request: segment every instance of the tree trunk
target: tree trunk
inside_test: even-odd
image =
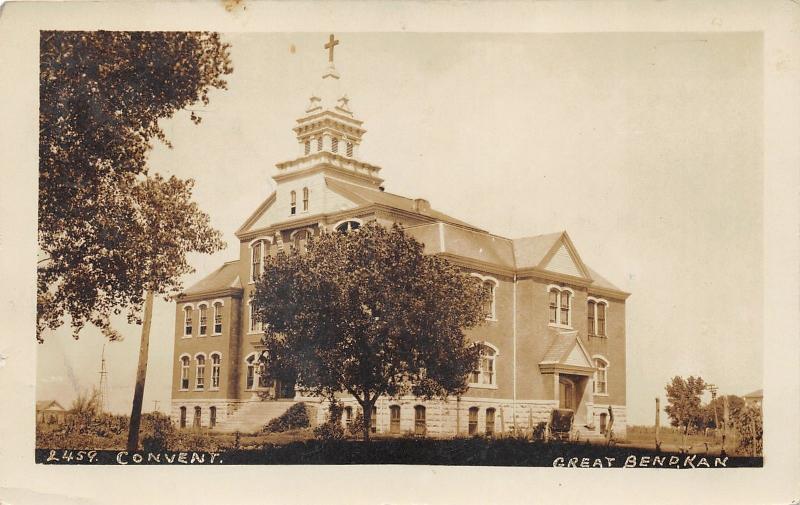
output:
[[[139,432],[147,368],[149,345],[149,340],[152,316],[153,302],[154,296],[151,290],[147,290],[145,297],[144,317],[142,327],[140,348],[133,401],[131,413],[127,446],[127,451],[134,451],[138,450]]]
[[[366,400],[362,407],[364,412],[363,416],[364,422],[363,431],[364,441],[369,443],[370,439],[372,416],[372,410],[373,404]]]

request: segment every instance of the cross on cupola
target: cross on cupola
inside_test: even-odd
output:
[[[328,43],[324,44],[324,48],[328,50],[328,61],[333,63],[334,59],[334,50],[335,46],[339,44],[339,40],[335,40],[334,34],[330,34]]]
[[[355,118],[350,106],[350,99],[344,89],[334,63],[335,49],[341,42],[331,33],[323,47],[327,53],[327,68],[314,88],[303,116],[299,118],[294,129],[299,144],[300,158],[278,165],[279,170],[285,173],[301,170],[309,170],[309,166],[325,166],[327,170],[336,170],[363,181],[370,186],[379,186],[382,181],[378,176],[380,168],[358,160],[360,142],[365,132],[361,121]]]

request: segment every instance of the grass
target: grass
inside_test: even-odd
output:
[[[715,433],[710,430],[708,435],[701,433],[691,433],[685,437],[680,430],[672,427],[662,427],[660,430],[661,450],[669,452],[681,452],[719,454],[722,448],[722,437],[720,433]],[[628,426],[626,440],[618,445],[620,446],[655,450],[655,426]],[[739,442],[735,432],[731,431],[725,440],[726,453],[733,454]]]

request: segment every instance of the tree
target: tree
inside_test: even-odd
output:
[[[129,451],[137,448],[154,296],[177,295],[181,290],[180,276],[193,271],[185,259],[188,252],[211,253],[223,247],[219,232],[211,228],[209,217],[191,201],[192,182],[148,174],[147,156],[154,138],[169,144],[157,122],[196,102],[208,103],[210,88],[227,88],[222,76],[232,72],[228,45],[221,42],[218,34],[203,32],[42,32],[40,36],[40,100],[39,249],[37,297],[37,340],[42,341],[44,331],[60,327],[68,316],[75,339],[88,322],[98,327],[111,339],[120,337],[110,324],[110,317],[127,309],[128,322],[143,325],[128,443]],[[198,124],[201,119],[192,112],[191,119]]]
[[[738,434],[739,442],[738,449],[740,453],[755,456],[763,452],[763,422],[761,409],[751,406],[744,406],[738,413],[734,419],[733,424]]]
[[[218,34],[202,32],[107,32],[43,31],[40,35],[40,113],[38,238],[39,250],[37,297],[37,340],[42,341],[44,331],[59,328],[68,316],[75,339],[87,323],[96,325],[112,338],[119,336],[110,327],[109,316],[127,310],[129,322],[140,323],[144,299],[136,249],[141,231],[135,221],[136,202],[131,190],[147,175],[147,154],[154,138],[169,144],[157,122],[196,102],[208,104],[210,88],[227,88],[222,76],[232,72],[228,45],[221,42]],[[192,113],[193,122],[201,119]]]
[[[265,270],[258,282],[253,304],[257,316],[265,326],[265,358],[269,370],[278,377],[290,379],[312,394],[335,401],[336,395],[345,392],[353,396],[361,406],[364,418],[363,438],[369,440],[372,409],[380,395],[396,396],[410,393],[425,399],[460,394],[466,390],[468,373],[476,368],[481,347],[467,342],[464,330],[483,322],[485,315],[482,306],[485,293],[475,280],[443,258],[423,254],[423,246],[395,225],[390,228],[371,222],[350,233],[324,233],[308,242],[307,251],[279,252],[265,262]]]
[[[725,396],[720,396],[703,406],[702,411],[702,427],[712,427],[717,428],[721,427],[724,417],[724,400]],[[735,395],[727,395],[729,407],[729,418],[732,420],[737,417],[744,406],[744,399]],[[721,426],[715,426],[715,419]],[[716,409],[716,418],[715,416]]]
[[[685,428],[684,429],[687,434],[690,426],[700,426],[702,421],[701,396],[705,389],[706,385],[701,377],[690,376],[686,379],[676,375],[666,387],[667,399],[668,405],[664,408],[670,419],[672,426],[681,427]]]

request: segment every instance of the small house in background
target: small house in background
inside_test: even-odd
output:
[[[64,422],[67,411],[56,401],[52,400],[36,401],[36,417],[37,423],[48,424],[60,424]]]
[[[755,407],[761,409],[763,401],[763,391],[764,390],[760,389],[744,395],[745,406],[750,406]]]

